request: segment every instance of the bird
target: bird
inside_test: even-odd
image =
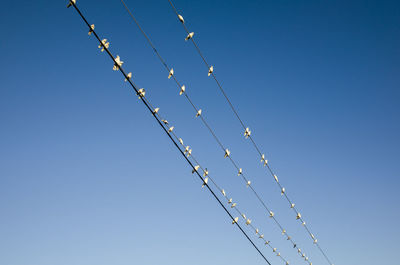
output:
[[[95,26],[93,23],[90,27],[88,34],[90,36],[93,32],[95,28]]]
[[[184,23],[184,19],[182,15],[178,14],[178,17],[181,23]]]
[[[189,40],[189,39],[193,38],[194,34],[194,32],[190,32],[192,33],[189,33],[185,39],[185,41]]]
[[[275,248],[273,248],[273,252],[276,252],[277,249]]]
[[[271,210],[269,213],[269,217],[273,218],[272,217],[274,216],[274,214]]]
[[[298,252],[299,253],[301,253],[301,249],[299,247]]]
[[[142,88],[138,90],[139,99],[143,98],[145,95],[145,90],[146,89]]]
[[[301,214],[299,213],[297,213],[296,218],[296,220],[301,219]]]
[[[230,152],[227,148],[225,151],[224,158],[229,157],[230,156]]]
[[[288,235],[287,240],[291,240],[291,237],[289,236]]]
[[[294,243],[293,248],[296,248],[297,246],[297,244],[295,244]]]
[[[208,176],[209,173],[206,167],[203,171],[203,175],[204,177]]]
[[[265,238],[264,237],[264,235],[262,234],[258,237],[261,239]]]
[[[213,66],[210,66],[208,73],[208,77],[209,76],[213,73],[214,68],[213,70]]]
[[[282,196],[285,192],[285,188],[283,186],[281,190],[281,194]]]
[[[251,220],[249,219],[246,220],[246,225],[247,225],[251,224]]]
[[[251,183],[251,181],[249,179],[246,184],[246,187],[249,187]]]
[[[169,72],[168,79],[169,79],[173,76],[174,72],[173,68],[171,68],[171,70]]]
[[[204,180],[203,185],[202,183],[202,188],[207,185],[208,181],[208,177],[207,176]]]
[[[184,153],[186,154],[189,150],[190,148],[190,146],[186,146],[185,149]]]
[[[70,0],[67,6],[67,8],[71,7],[74,3],[74,6],[76,4],[76,0]]]
[[[257,235],[259,233],[259,229],[257,227],[255,232],[256,232]]]
[[[228,201],[228,204],[232,203],[232,199],[231,197]]]
[[[200,166],[198,165],[196,165],[192,171],[192,175],[194,172],[198,172],[196,171],[198,170]]]
[[[242,215],[243,219],[247,219],[245,214],[243,212]]]
[[[286,231],[284,228],[282,231],[282,235],[283,235],[287,232]]]
[[[237,223],[239,218],[237,217],[236,216],[232,222],[232,224],[233,224]]]
[[[179,141],[181,145],[183,145],[183,141],[180,137],[179,140]]]
[[[170,124],[169,123],[167,120],[164,119],[160,120],[166,125]]]
[[[223,188],[221,192],[225,198],[226,194],[226,193],[224,189]]]
[[[304,227],[306,224],[306,222],[304,220],[302,224]]]
[[[265,164],[263,165],[266,166],[268,162],[269,161],[265,159],[265,155],[263,153],[261,157],[261,162]]]
[[[109,48],[110,43],[106,41],[108,40],[107,39],[103,39],[98,47],[100,50],[101,48],[101,52],[105,51],[104,50]]]
[[[268,245],[270,242],[271,241],[267,241],[266,240],[265,245]]]
[[[247,127],[245,130],[244,135],[246,139],[251,135],[251,132],[249,128]]]
[[[274,173],[274,178],[276,182],[279,182],[278,178]]]
[[[182,85],[181,89],[179,93],[179,95],[183,95],[181,94],[185,93],[185,85]]]
[[[190,149],[189,151],[188,149],[187,156],[188,158],[191,154],[192,152],[192,149]]]
[[[120,58],[118,54],[116,58],[115,57],[115,62],[113,68],[114,71],[120,70],[119,69],[122,65],[124,62],[120,60]]]
[[[155,108],[153,111],[153,115],[157,114],[159,110],[159,108]]]
[[[277,256],[280,256],[280,253],[278,251]]]
[[[196,114],[196,117],[199,117],[201,115],[202,111],[203,110],[199,109]]]
[[[125,78],[125,82],[131,79],[132,75],[131,71],[130,73],[127,74],[127,78]]]
[[[173,131],[174,127],[175,126],[171,126],[168,130],[169,133]]]
[[[293,202],[291,205],[291,208],[294,208],[295,206],[295,204]]]
[[[315,244],[319,241],[317,239],[314,239],[314,244]]]
[[[243,171],[242,172],[242,168],[240,168],[238,172],[238,176],[240,176],[241,175]]]
[[[234,202],[231,206],[231,208],[233,208],[238,204],[235,203]]]

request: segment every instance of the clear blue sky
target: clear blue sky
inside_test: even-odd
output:
[[[265,264],[207,192],[201,189],[199,181],[190,174],[190,169],[118,73],[112,71],[111,59],[98,51],[96,42],[74,10],[65,8],[67,1],[4,1],[0,10],[1,56],[0,82],[0,265],[39,265],[216,264]],[[393,1],[191,1],[176,0],[176,6],[180,9],[217,76],[268,157],[272,166],[335,265],[394,264],[397,256],[399,236],[400,112],[400,2]],[[135,82],[146,89],[148,98],[174,126],[176,130],[218,182],[227,189],[264,233],[293,264],[304,264],[264,213],[252,194],[248,192],[223,154],[178,91],[119,1],[77,1],[78,5],[100,35],[111,42],[111,51],[121,56],[126,70],[133,72]],[[243,138],[241,129],[191,44],[183,41],[186,35],[166,0],[126,1],[159,50],[222,139],[281,221],[310,257],[314,264],[326,264],[279,194],[271,176],[265,174],[250,143]],[[264,252],[274,265],[282,264],[267,248]]]

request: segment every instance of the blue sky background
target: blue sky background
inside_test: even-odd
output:
[[[98,51],[96,39],[87,36],[87,28],[74,10],[65,8],[67,1],[4,1],[0,10],[1,55],[0,74],[0,264],[8,265],[205,264],[265,264],[208,193],[190,173],[190,169],[119,74],[112,71],[111,59]],[[223,85],[286,188],[329,256],[336,265],[396,263],[400,233],[399,217],[400,83],[400,4],[395,1],[189,1],[175,0],[176,4]],[[219,184],[226,188],[253,221],[292,264],[304,264],[238,177],[213,140],[183,97],[178,97],[178,90],[118,1],[91,1],[77,1],[80,8],[101,37],[109,39],[112,53],[121,55],[126,70],[133,72],[135,82],[146,89],[148,98],[175,127],[176,132],[193,148],[193,152]],[[126,1],[161,53],[215,130],[285,227],[315,264],[327,264],[280,195],[271,176],[267,175],[250,143],[244,139],[242,130],[191,44],[183,41],[186,35],[166,0]],[[273,264],[283,264],[271,252],[259,245]]]

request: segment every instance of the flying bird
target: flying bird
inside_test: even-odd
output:
[[[194,32],[190,32],[192,33],[189,33],[185,39],[185,41],[187,41],[192,38],[193,38],[194,34]]]
[[[67,6],[68,9],[70,7],[74,4],[76,4],[76,0],[70,0]]]
[[[90,36],[93,32],[95,28],[95,26],[93,23],[90,27],[88,34]]]
[[[209,77],[213,72],[214,70],[212,65],[209,69],[208,74]]]
[[[173,76],[174,72],[173,68],[171,68],[171,70],[169,72],[168,79],[169,79]]]

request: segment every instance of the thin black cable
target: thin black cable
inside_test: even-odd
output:
[[[247,129],[244,123],[241,119],[238,113],[229,99],[222,86],[218,80],[213,72],[211,74],[217,85],[220,90],[230,106],[235,115],[244,129]],[[198,53],[209,70],[210,67],[200,49],[194,39],[195,38],[190,38],[195,47]],[[304,219],[301,217],[298,219],[301,221],[307,232],[313,240],[315,239],[312,233],[308,227],[305,223]],[[327,256],[324,250],[320,247],[319,243],[314,241],[314,244],[316,244],[318,248],[327,260],[329,264],[333,265]],[[261,152],[255,141],[251,135],[248,135],[253,145],[260,156],[262,156]],[[171,0],[168,0],[176,15],[180,15],[179,14],[176,9]],[[267,165],[268,169],[272,176],[276,176],[275,175],[268,163]],[[285,197],[288,202],[292,206],[293,202],[289,198],[285,192]],[[187,34],[189,34],[189,31],[185,24],[181,22]],[[291,207],[296,214],[299,214],[298,210],[294,207]],[[277,182],[281,190],[282,188],[281,183]]]
[[[197,171],[194,166],[191,162],[186,156],[179,146],[168,132],[156,115],[152,115],[165,132],[184,158],[200,179],[203,183],[203,179]],[[268,260],[249,237],[239,224],[235,222],[236,225],[252,245],[262,257],[269,265],[272,265]],[[206,182],[205,185],[210,192],[227,214],[228,214],[232,221],[236,220],[235,219],[223,204],[214,192],[209,186]],[[122,67],[118,66],[120,71],[127,80],[136,93],[139,94],[138,90],[125,73]],[[90,30],[91,26],[83,15],[78,8],[75,3],[70,1],[77,12],[87,25]],[[153,114],[153,110],[152,109],[143,97],[140,97],[142,101],[149,111]],[[102,45],[104,49],[111,58],[116,65],[117,63],[108,48]],[[94,35],[101,45],[102,44],[101,40],[93,28],[92,30]]]
[[[161,62],[165,67],[168,73],[171,69],[163,58],[158,51],[148,35],[145,32],[137,20],[123,0],[120,0],[124,7],[143,35]],[[203,115],[199,115],[200,118],[218,144],[221,148],[221,149],[225,151],[225,148],[210,126],[207,122]],[[263,206],[269,213],[270,211],[269,207],[265,203],[261,198],[261,197],[251,185],[250,187],[252,191]],[[185,90],[184,94],[186,98],[197,113],[198,109],[194,104]],[[286,231],[285,235],[290,239],[287,240],[293,244],[295,250],[300,250],[300,248],[288,234]],[[284,229],[277,219],[273,215],[272,218],[279,228],[281,232],[285,230]],[[229,157],[231,162],[238,171],[239,167],[230,155]],[[182,87],[180,83],[177,79],[174,74],[172,76],[179,88]],[[241,176],[247,184],[248,179],[247,179],[242,172]],[[203,56],[202,57],[205,63],[206,62]],[[311,263],[310,260],[306,262]]]

